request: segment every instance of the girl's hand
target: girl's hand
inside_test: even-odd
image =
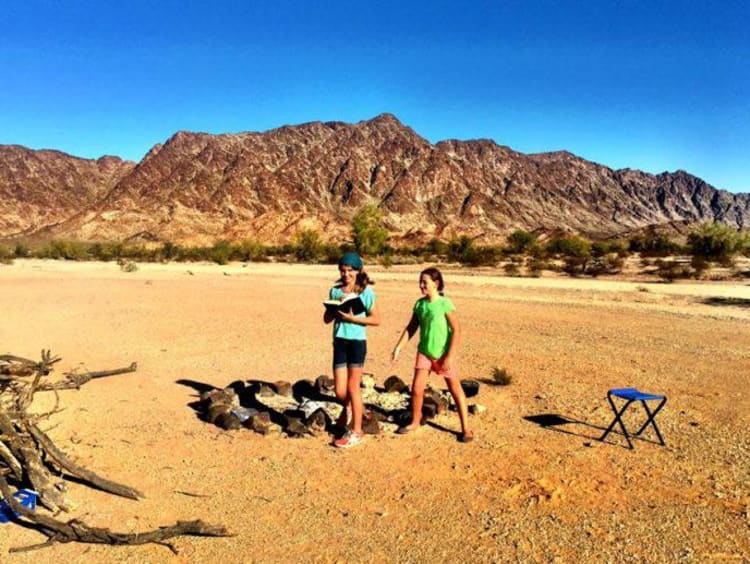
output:
[[[442,364],[443,369],[447,372],[449,372],[451,368],[452,364],[452,359],[450,355],[446,355],[443,359]]]
[[[356,317],[352,314],[341,311],[337,311],[337,316],[343,321],[352,323],[355,322]]]

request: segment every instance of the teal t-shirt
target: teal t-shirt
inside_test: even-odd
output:
[[[433,359],[440,359],[447,353],[452,332],[446,314],[456,310],[450,299],[440,295],[435,301],[431,302],[425,297],[419,299],[415,304],[413,310],[419,320],[420,336],[418,351]]]
[[[366,340],[366,327],[358,324],[346,322],[335,317],[333,327],[333,337],[351,340]],[[376,296],[372,289],[368,285],[359,296],[368,312],[371,310],[375,302]],[[340,299],[345,294],[340,287],[334,286],[329,290],[329,299]],[[366,317],[367,313],[363,312],[355,316],[357,317]]]

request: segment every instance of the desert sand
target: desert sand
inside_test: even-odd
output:
[[[447,292],[456,305],[464,330],[460,366],[464,378],[490,379],[493,367],[507,368],[514,381],[508,386],[483,385],[472,401],[488,408],[471,419],[477,439],[472,444],[457,443],[458,418],[451,412],[412,434],[368,436],[360,448],[332,449],[328,435],[298,439],[222,430],[200,419],[191,406],[201,385],[224,387],[237,380],[297,380],[330,373],[330,326],[323,326],[321,301],[337,274],[334,266],[277,265],[139,264],[139,271],[125,274],[116,264],[22,260],[0,268],[0,352],[36,358],[43,347],[64,358],[55,371],[110,369],[138,361],[137,373],[106,378],[60,394],[62,411],[49,420],[49,433],[69,455],[92,470],[145,492],[146,498],[135,503],[71,483],[68,496],[78,507],[70,516],[130,533],[197,517],[230,528],[233,538],[175,538],[178,557],[162,546],[117,547],[71,544],[10,556],[7,549],[43,542],[44,536],[13,524],[0,525],[0,561],[37,563],[40,558],[61,562],[494,561],[583,562],[632,561],[748,561],[750,557],[750,287],[747,282],[669,284],[560,278],[520,279],[458,269],[446,270]],[[368,370],[380,384],[392,373],[410,379],[415,341],[394,366],[388,358],[416,298],[418,266],[372,269],[384,322],[369,331]],[[631,452],[620,434],[597,440],[613,417],[605,398],[607,389],[628,386],[668,395],[669,400],[657,419],[667,446],[637,439]],[[559,416],[561,424],[544,427],[532,421],[539,415]],[[49,393],[34,400],[39,410],[54,404]],[[625,418],[636,429],[643,413],[634,409]]]

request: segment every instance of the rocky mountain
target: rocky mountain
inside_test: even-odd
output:
[[[0,153],[0,187],[6,211],[19,219],[32,207],[35,215],[25,225],[0,223],[0,234],[7,236],[21,231],[47,237],[68,237],[84,240],[169,240],[203,245],[221,238],[236,239],[252,237],[268,243],[289,240],[300,227],[313,227],[330,239],[346,239],[351,217],[362,204],[375,203],[383,209],[388,227],[397,239],[422,240],[465,233],[495,242],[515,228],[546,231],[566,230],[594,237],[607,237],[653,225],[718,220],[740,228],[750,226],[750,195],[720,191],[684,171],[655,175],[633,170],[613,170],[565,152],[524,155],[488,140],[428,142],[388,113],[356,124],[333,122],[286,126],[266,132],[216,135],[179,132],[162,145],[157,145],[136,165],[108,157],[91,162],[52,152],[5,147]]]
[[[80,159],[58,151],[46,150],[35,151],[19,146],[0,146],[0,236],[7,237],[33,233],[41,229],[58,223],[95,204],[135,167],[135,163],[122,160],[116,157],[105,156],[95,160]]]

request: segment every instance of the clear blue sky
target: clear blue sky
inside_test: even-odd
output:
[[[108,153],[135,160],[180,129],[216,133],[263,130],[316,120],[356,122],[389,111],[429,140],[487,138],[525,153],[563,149],[614,168],[632,167],[654,173],[685,169],[719,188],[750,193],[750,1],[501,1],[285,1],[78,1],[0,0],[0,143],[57,149],[90,159]]]

